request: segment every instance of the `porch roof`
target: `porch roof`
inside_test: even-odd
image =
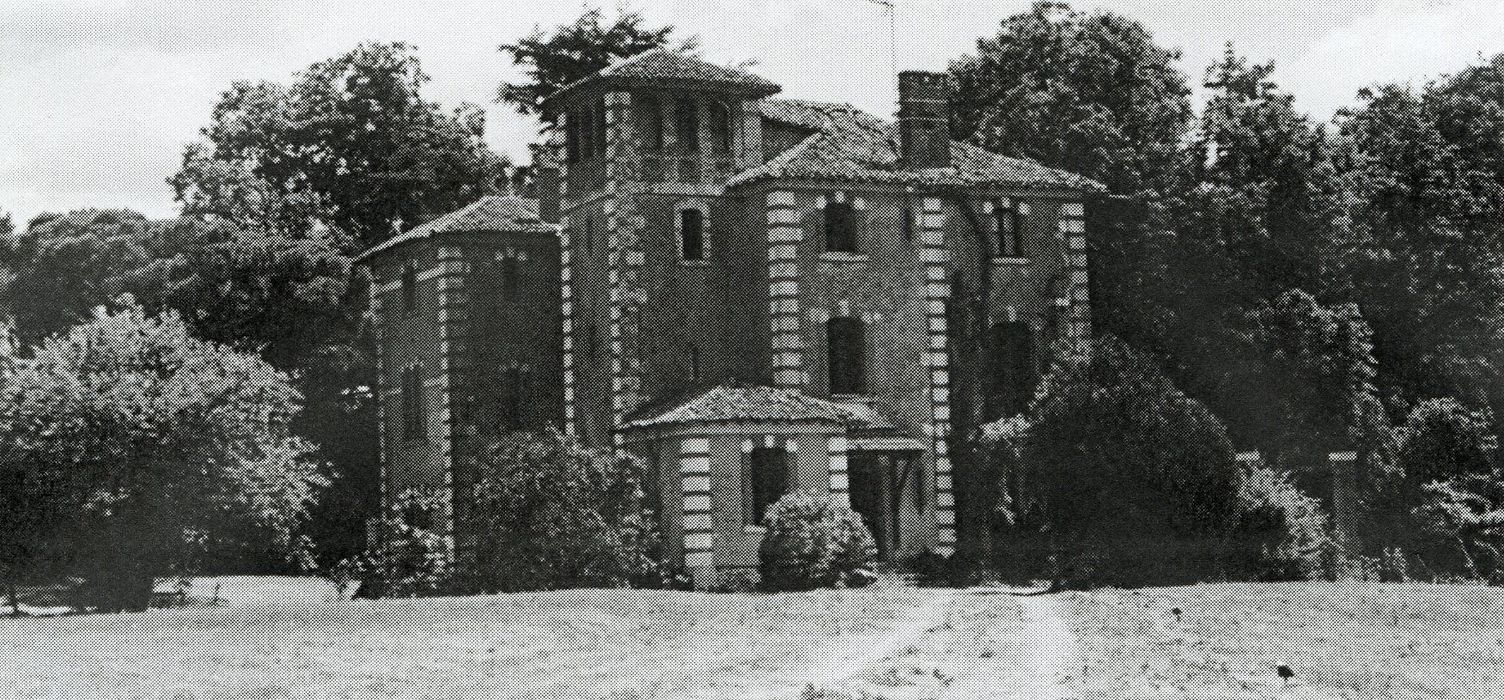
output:
[[[624,425],[627,430],[699,423],[745,422],[824,422],[857,429],[882,427],[873,424],[867,415],[848,406],[806,395],[798,392],[766,386],[722,384],[685,399],[646,409]]]

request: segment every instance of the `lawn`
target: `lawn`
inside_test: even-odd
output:
[[[8,697],[278,698],[455,697],[520,698],[737,698],[796,697],[813,676],[840,675],[844,666],[868,664],[892,637],[918,634],[916,614],[943,614],[943,594],[893,586],[860,590],[771,595],[721,595],[663,591],[587,590],[483,597],[334,602],[327,584],[313,579],[258,578],[221,580],[222,606],[158,609],[142,613],[0,620],[0,693]],[[195,583],[194,597],[212,592],[212,581]]]
[[[1504,698],[1504,590],[1474,586],[1357,583],[1223,584],[1135,591],[1110,590],[1068,594],[1061,606],[1077,636],[1083,672],[1072,684],[1084,698]],[[1295,673],[1288,686],[1275,673],[1280,664]]]

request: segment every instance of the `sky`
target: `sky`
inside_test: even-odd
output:
[[[88,207],[128,207],[153,217],[171,216],[177,211],[166,179],[177,170],[184,144],[197,138],[221,92],[237,80],[289,81],[298,70],[369,40],[402,40],[414,45],[431,80],[424,96],[450,106],[466,101],[485,107],[489,143],[519,162],[537,126],[493,99],[499,82],[520,77],[497,45],[569,21],[589,5],[614,10],[618,2],[479,0],[226,0],[211,3],[134,0],[0,0],[0,208],[21,224],[37,213]],[[1276,61],[1275,78],[1305,111],[1325,120],[1366,85],[1395,81],[1423,82],[1504,51],[1504,3],[1496,0],[1202,0],[1074,0],[1072,7],[1108,9],[1143,21],[1160,43],[1183,51],[1182,68],[1196,84],[1230,39],[1252,61]],[[895,0],[893,53],[886,10],[871,0],[632,0],[653,24],[674,23],[683,35],[699,35],[701,56],[718,63],[755,62],[751,70],[784,86],[783,96],[850,103],[887,118],[894,112],[892,68],[938,70],[975,47],[976,38],[995,33],[1001,18],[1027,9],[1030,0]]]

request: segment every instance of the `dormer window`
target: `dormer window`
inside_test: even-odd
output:
[[[824,232],[827,252],[857,253],[856,231],[856,218],[854,209],[849,202],[830,202],[824,209]]]
[[[705,214],[697,209],[688,208],[679,211],[679,245],[680,259],[684,261],[702,261],[706,258],[705,223]]]
[[[1023,213],[1005,201],[995,205],[993,210],[994,226],[996,237],[996,249],[998,257],[1024,257],[1023,236]]]
[[[677,144],[680,150],[687,152],[697,152],[700,147],[698,104],[692,99],[680,99],[675,105],[675,133]]]

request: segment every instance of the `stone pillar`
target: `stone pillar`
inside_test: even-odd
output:
[[[805,341],[801,329],[798,272],[798,247],[803,237],[794,192],[778,191],[767,194],[769,310],[773,384],[779,388],[803,392],[808,382],[808,374],[804,366]]]
[[[564,433],[571,435],[578,434],[575,399],[576,385],[574,346],[575,342],[575,309],[573,257],[569,218],[564,216],[558,230],[560,245],[560,255],[562,356],[564,411]]]
[[[683,546],[684,566],[691,576],[696,589],[711,588],[715,582],[714,547],[714,520],[711,491],[711,472],[709,438],[686,438],[680,441],[679,471],[683,503]]]
[[[946,305],[950,294],[948,274],[949,253],[944,240],[945,216],[942,199],[926,196],[923,201],[918,230],[925,275],[928,339],[925,361],[928,367],[931,413],[928,433],[935,477],[934,509],[937,532],[936,553],[948,556],[954,553],[956,545],[956,518],[952,468],[947,442],[950,431],[950,380]]]
[[[1061,206],[1058,226],[1067,246],[1069,281],[1067,296],[1069,306],[1065,331],[1073,351],[1084,352],[1089,348],[1091,333],[1089,295],[1089,276],[1085,230],[1084,205],[1080,202],[1069,202]]]
[[[387,388],[390,384],[386,369],[387,316],[384,301],[384,294],[390,287],[378,281],[370,286],[370,305],[374,320],[376,376],[376,400],[378,451],[378,502],[379,512],[373,517],[367,519],[367,548],[375,549],[382,545],[373,534],[380,531],[374,521],[385,515],[390,503],[388,463],[391,456],[387,443],[388,435],[386,420]]]
[[[1345,551],[1350,554],[1358,551],[1358,534],[1356,524],[1357,498],[1357,452],[1330,452],[1329,459],[1332,476],[1332,512],[1335,529],[1341,538]]]
[[[828,439],[828,466],[830,494],[835,501],[849,506],[850,502],[849,494],[848,451],[848,442],[846,436],[833,436]]]
[[[630,128],[630,94],[623,92],[611,92],[604,97],[606,130],[605,185],[606,195],[602,201],[607,240],[608,289],[613,425],[613,445],[620,450],[623,441],[619,430],[628,414],[642,402],[642,362],[640,342],[640,309],[646,298],[639,279],[644,257],[641,247],[641,233],[646,223],[636,208],[634,197],[632,152],[627,141]]]

